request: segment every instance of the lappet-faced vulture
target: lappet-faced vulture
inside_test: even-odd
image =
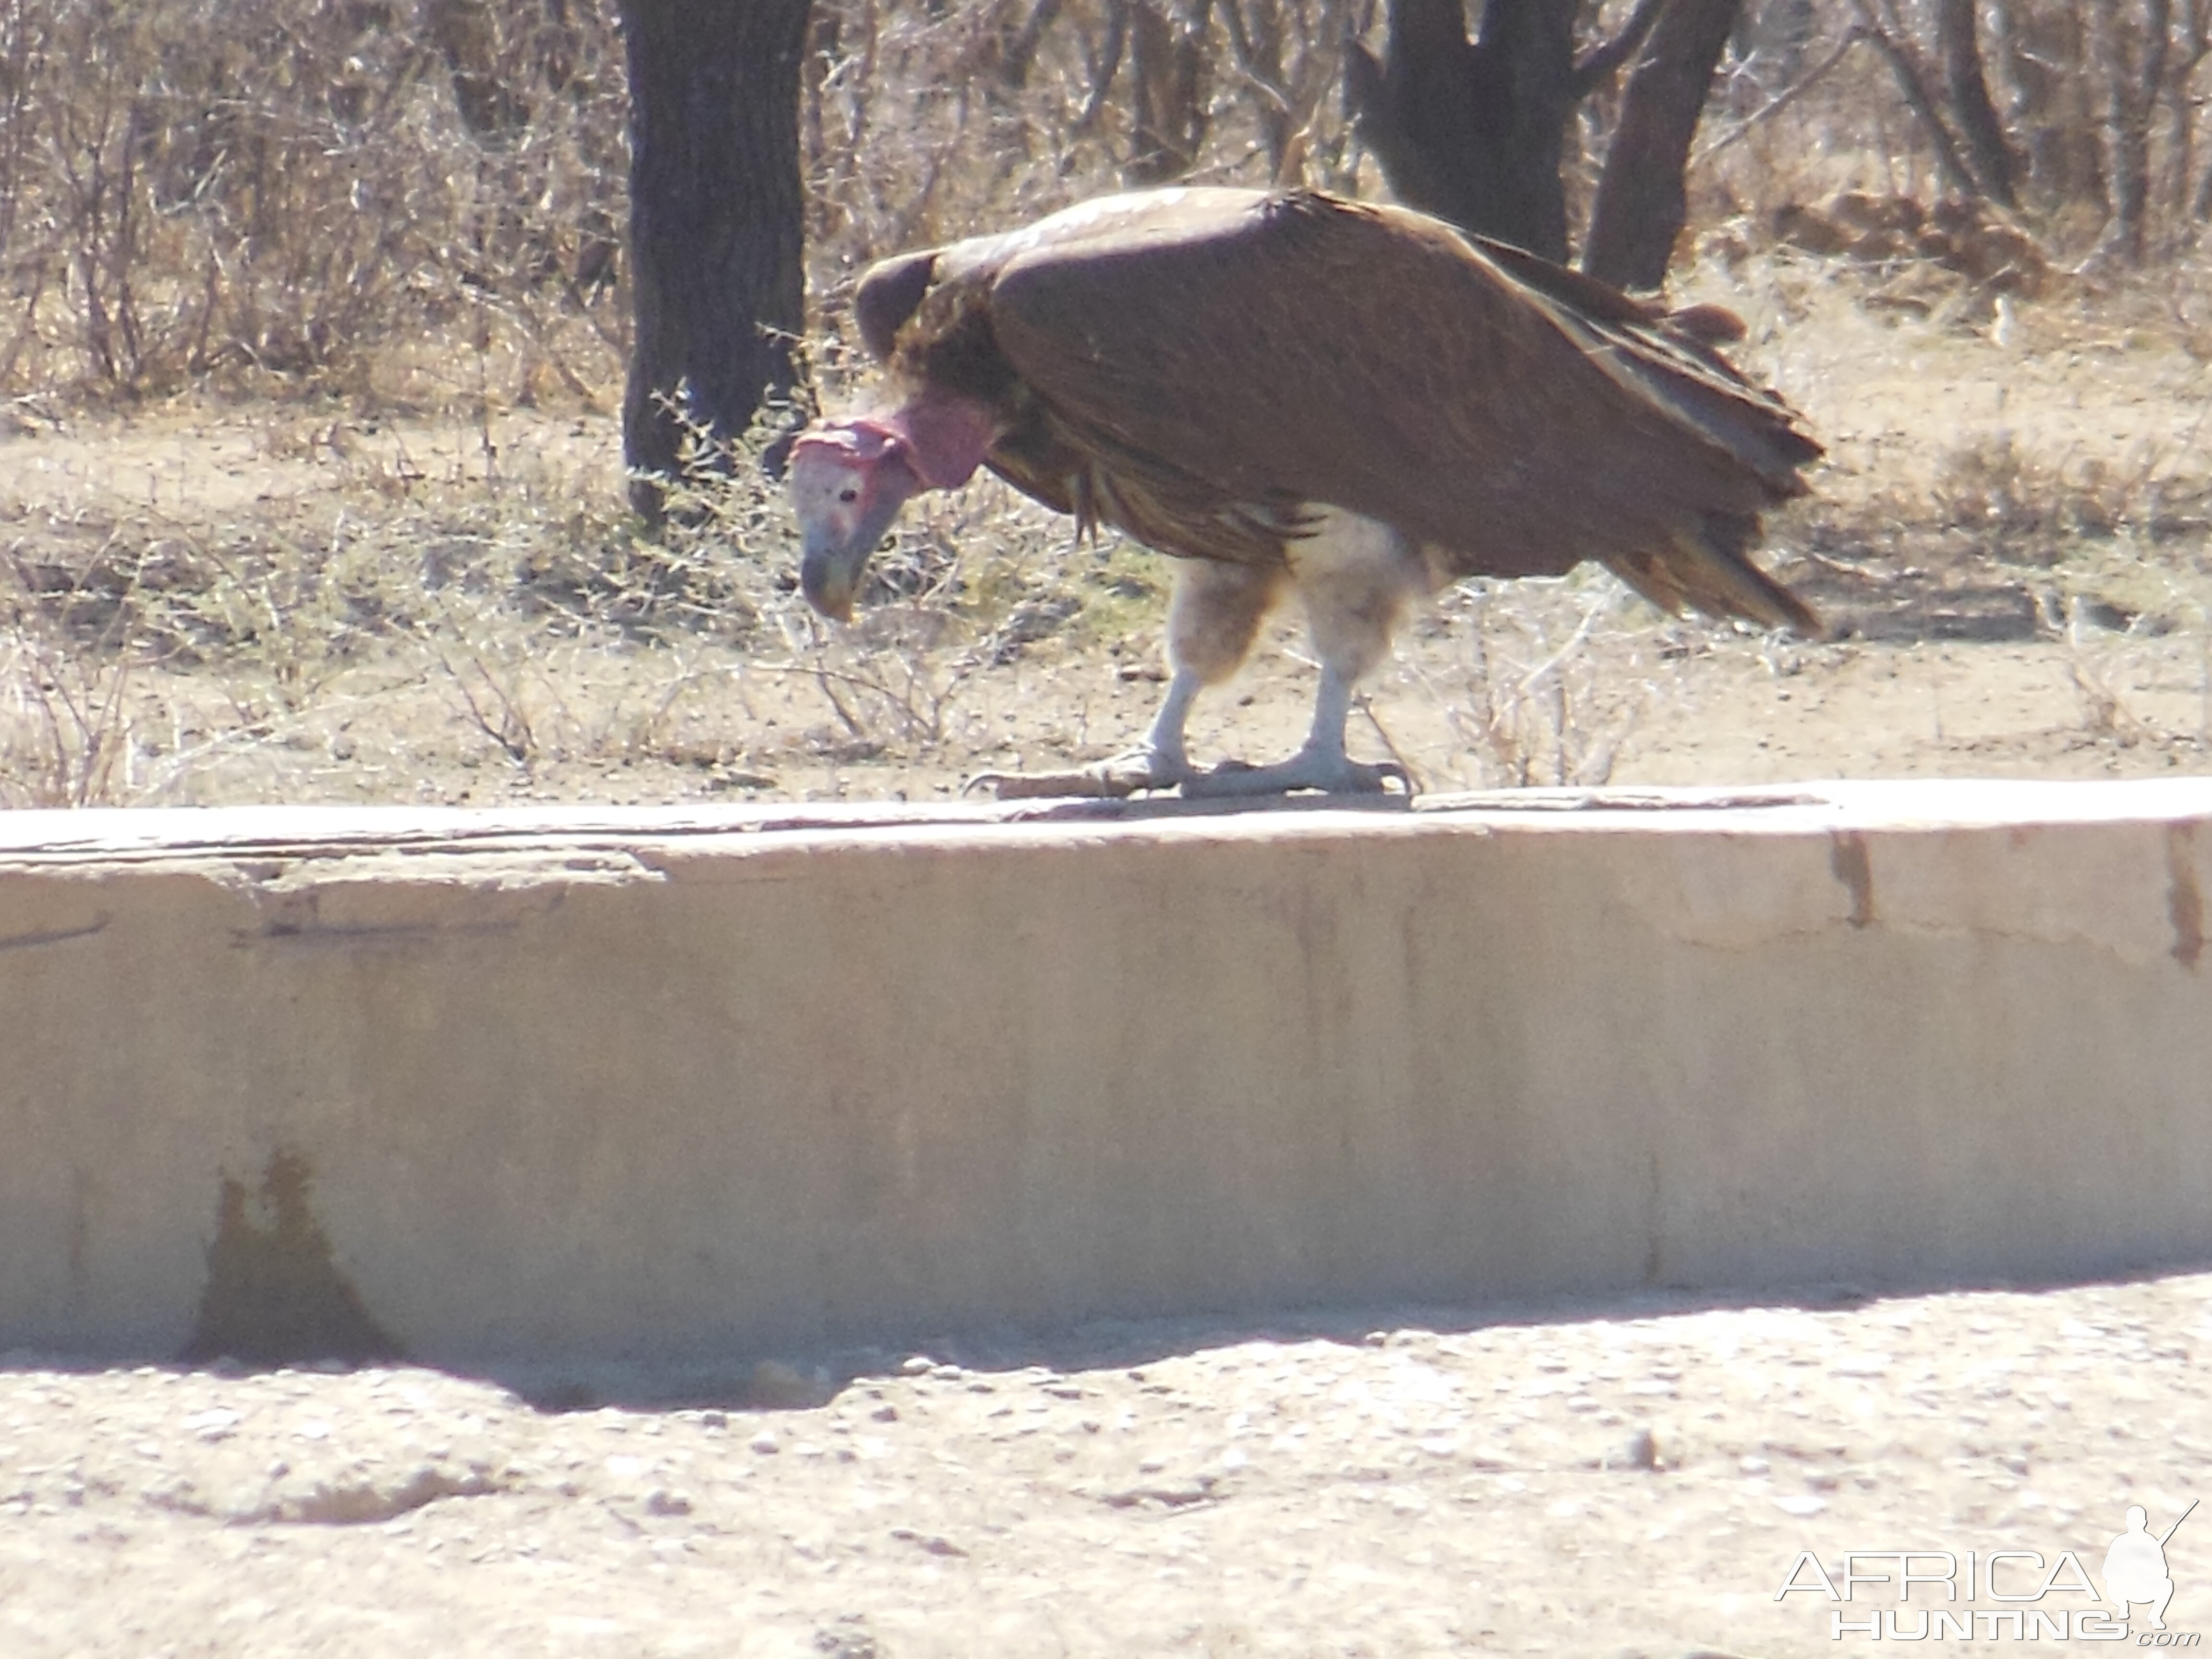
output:
[[[1084,771],[1023,779],[1020,792],[1377,790],[1397,771],[1349,759],[1344,729],[1354,684],[1381,659],[1407,600],[1468,575],[1554,575],[1595,559],[1659,605],[1814,633],[1814,614],[1750,561],[1765,507],[1803,491],[1800,472],[1822,452],[1781,398],[1745,379],[1716,348],[1741,325],[1711,308],[1673,314],[1512,247],[1470,239],[1423,215],[1312,192],[1173,188],[1096,199],[1018,229],[883,261],[859,285],[854,313],[869,349],[887,363],[896,398],[875,412],[817,422],[793,446],[790,479],[803,534],[802,589],[817,611],[847,618],[868,557],[911,495],[963,484],[980,465],[1086,527],[1108,524],[1180,561],[1168,626],[1169,690],[1140,750]],[[1295,588],[1322,670],[1310,737],[1285,763],[1194,771],[1185,756],[1184,723],[1194,695],[1237,669],[1270,608]]]

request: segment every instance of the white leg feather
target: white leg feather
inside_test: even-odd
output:
[[[1340,509],[1322,508],[1311,532],[1288,544],[1288,572],[1224,562],[1181,561],[1168,621],[1167,653],[1172,672],[1166,694],[1139,749],[1103,763],[1069,772],[986,775],[1001,798],[1066,794],[1121,796],[1179,786],[1186,795],[1260,795],[1311,788],[1333,793],[1378,793],[1392,780],[1411,788],[1401,768],[1352,762],[1346,752],[1346,727],[1356,683],[1387,655],[1393,629],[1408,602],[1436,586],[1436,574],[1419,551],[1387,526]],[[1298,590],[1322,669],[1309,735],[1300,751],[1284,763],[1260,768],[1233,761],[1199,774],[1188,763],[1184,729],[1198,692],[1230,677],[1243,661],[1266,616],[1288,583]]]
[[[1328,508],[1314,533],[1290,544],[1291,575],[1307,611],[1310,634],[1322,665],[1310,730],[1303,748],[1286,762],[1267,767],[1224,766],[1186,781],[1185,794],[1264,794],[1309,788],[1336,793],[1378,793],[1392,778],[1410,787],[1401,769],[1353,763],[1346,752],[1346,727],[1356,682],[1386,656],[1394,629],[1408,601],[1429,591],[1433,580],[1425,559],[1390,527],[1348,512]]]

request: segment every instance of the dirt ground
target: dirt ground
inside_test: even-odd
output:
[[[1834,1286],[1791,1304],[1396,1311],[1261,1326],[1114,1326],[1046,1342],[934,1343],[927,1355],[867,1357],[842,1385],[777,1365],[680,1404],[538,1409],[500,1386],[425,1371],[52,1371],[19,1354],[0,1373],[0,1650],[16,1659],[187,1659],[199,1656],[905,1656],[1607,1654],[1835,1652],[1832,1614],[1861,1621],[1897,1604],[1879,1583],[1831,1602],[1800,1553],[1810,1550],[1840,1590],[1845,1551],[2035,1552],[2002,1568],[1996,1589],[2024,1596],[2071,1550],[2101,1589],[2105,1551],[2136,1504],[2160,1533],[2212,1486],[2211,1276],[2051,1290],[1865,1299]],[[2194,1518],[2169,1540],[2170,1632],[2212,1626],[2212,1530]],[[2035,1608],[2077,1615],[2093,1605],[2066,1571]],[[831,1391],[825,1404],[768,1409],[731,1401]],[[2004,1649],[2012,1627],[1991,1622],[1967,1646]],[[533,1390],[574,1402],[580,1385],[538,1376]]]

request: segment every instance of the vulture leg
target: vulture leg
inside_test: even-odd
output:
[[[1287,761],[1261,768],[1232,762],[1188,779],[1184,795],[1259,795],[1310,788],[1332,793],[1381,793],[1393,778],[1410,793],[1412,783],[1400,766],[1353,762],[1346,750],[1346,727],[1356,683],[1387,655],[1393,630],[1407,602],[1435,585],[1426,560],[1396,532],[1371,520],[1333,507],[1318,512],[1310,533],[1287,544],[1291,575],[1307,610],[1310,635],[1322,665],[1311,727],[1304,746]]]
[[[1138,748],[1088,767],[1058,772],[985,775],[969,781],[970,789],[988,783],[1000,799],[1069,795],[1121,797],[1185,785],[1187,793],[1206,775],[1193,773],[1187,755],[1185,729],[1189,708],[1200,690],[1230,678],[1247,657],[1262,622],[1283,594],[1284,570],[1224,561],[1177,559],[1176,585],[1170,609],[1166,653],[1171,672],[1168,690],[1145,738]]]

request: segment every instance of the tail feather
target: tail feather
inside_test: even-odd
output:
[[[1725,519],[1708,521],[1698,530],[1678,531],[1668,544],[1657,550],[1641,550],[1606,558],[1605,563],[1640,594],[1673,615],[1693,609],[1715,617],[1741,619],[1767,629],[1786,629],[1808,638],[1819,638],[1826,630],[1814,611],[1756,566],[1746,554],[1756,527]]]

